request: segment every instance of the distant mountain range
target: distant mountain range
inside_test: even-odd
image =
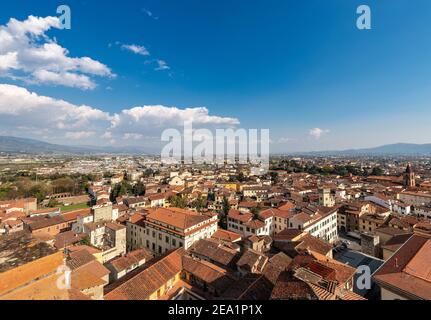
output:
[[[78,146],[70,146],[54,144],[32,139],[3,136],[0,136],[0,152],[11,154],[42,154],[65,155],[84,155],[107,154],[128,154],[132,155],[153,154],[158,154],[160,151],[156,149],[151,150],[147,148],[131,146],[119,147]],[[373,148],[326,151],[308,152],[296,152],[290,154],[297,155],[328,156],[387,156],[391,155],[408,156],[431,155],[431,144],[419,144],[400,143],[385,145]]]
[[[326,151],[308,152],[296,153],[294,154],[331,156],[331,155],[338,156],[367,156],[365,155],[374,156],[410,156],[431,155],[431,144],[420,144],[400,143],[395,144],[390,144],[372,148],[356,149]]]
[[[140,147],[109,147],[87,146],[70,146],[54,144],[32,139],[3,136],[0,136],[0,152],[10,154],[41,154],[64,155],[82,155],[105,154],[128,154],[135,155],[152,153],[150,151]]]

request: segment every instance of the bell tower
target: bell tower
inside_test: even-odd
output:
[[[416,185],[415,178],[415,174],[410,164],[410,162],[407,166],[407,167],[404,174],[404,186],[407,187],[415,187]]]

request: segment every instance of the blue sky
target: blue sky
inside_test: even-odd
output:
[[[431,143],[431,132],[429,128],[431,92],[431,2],[427,0],[361,0],[284,0],[258,1],[232,0],[108,1],[70,1],[65,2],[72,9],[72,30],[48,29],[45,34],[68,51],[68,57],[89,57],[107,67],[109,72],[88,75],[95,87],[88,89],[48,81],[26,80],[25,73],[35,72],[24,68],[13,73],[20,75],[19,79],[0,72],[0,82],[24,88],[41,96],[66,101],[74,106],[86,105],[112,115],[139,106],[165,106],[179,109],[206,107],[210,116],[222,117],[224,125],[232,125],[232,119],[238,119],[242,128],[267,128],[271,129],[272,151],[277,152],[355,148],[400,142]],[[8,115],[9,126],[0,123],[2,132],[56,142],[76,144],[110,144],[131,143],[129,139],[119,139],[114,131],[101,143],[99,137],[103,126],[101,116],[87,121],[85,130],[79,127],[47,129],[47,124],[42,131],[26,117]],[[12,17],[23,22],[31,15],[38,17],[56,16],[57,1],[30,2],[17,0],[2,3],[0,25],[5,26]],[[357,30],[356,25],[356,8],[362,4],[369,4],[372,14],[372,30]],[[140,132],[136,125],[130,133],[124,128],[117,134],[157,139],[156,131],[146,130]],[[124,46],[133,45],[146,48],[150,55],[135,54]],[[158,61],[165,61],[167,68],[158,71]],[[123,126],[128,127],[129,119],[123,121]]]

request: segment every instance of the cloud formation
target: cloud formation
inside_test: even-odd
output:
[[[126,50],[139,55],[145,56],[149,56],[150,54],[148,50],[143,46],[138,45],[134,44],[124,44],[120,47],[124,50]]]
[[[156,61],[158,66],[157,66],[155,70],[160,71],[167,70],[171,69],[170,68],[167,63],[163,60],[160,60],[160,59]]]
[[[311,137],[312,137],[317,140],[321,138],[324,134],[326,134],[330,132],[331,131],[327,129],[313,128],[314,129],[310,129],[309,133]]]
[[[65,137],[69,139],[76,140],[80,140],[94,136],[97,133],[93,131],[79,131],[77,132],[66,132]]]
[[[115,77],[115,75],[108,66],[100,62],[87,57],[69,57],[69,51],[58,44],[55,39],[51,39],[46,33],[51,29],[60,29],[60,22],[58,17],[41,17],[29,16],[26,20],[20,21],[13,18],[5,25],[0,26],[0,76],[12,79],[16,79],[35,84],[59,85],[87,90],[96,88],[96,84],[93,78],[94,76],[107,77]]]
[[[19,86],[4,84],[0,84],[0,127],[6,130],[12,135],[32,135],[36,132],[42,137],[54,138],[65,141],[72,139],[96,144],[100,143],[100,138],[113,142],[119,140],[127,140],[131,143],[141,143],[145,137],[160,137],[161,132],[168,128],[182,128],[184,122],[192,120],[195,128],[211,128],[233,127],[239,124],[239,119],[212,115],[207,108],[190,108],[182,109],[175,107],[169,107],[160,105],[135,107],[112,114],[101,109],[85,105],[77,105],[61,100],[39,95]]]

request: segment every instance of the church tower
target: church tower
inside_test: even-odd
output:
[[[416,185],[415,178],[415,174],[410,164],[411,163],[409,163],[404,174],[404,186],[407,187],[415,187]]]

